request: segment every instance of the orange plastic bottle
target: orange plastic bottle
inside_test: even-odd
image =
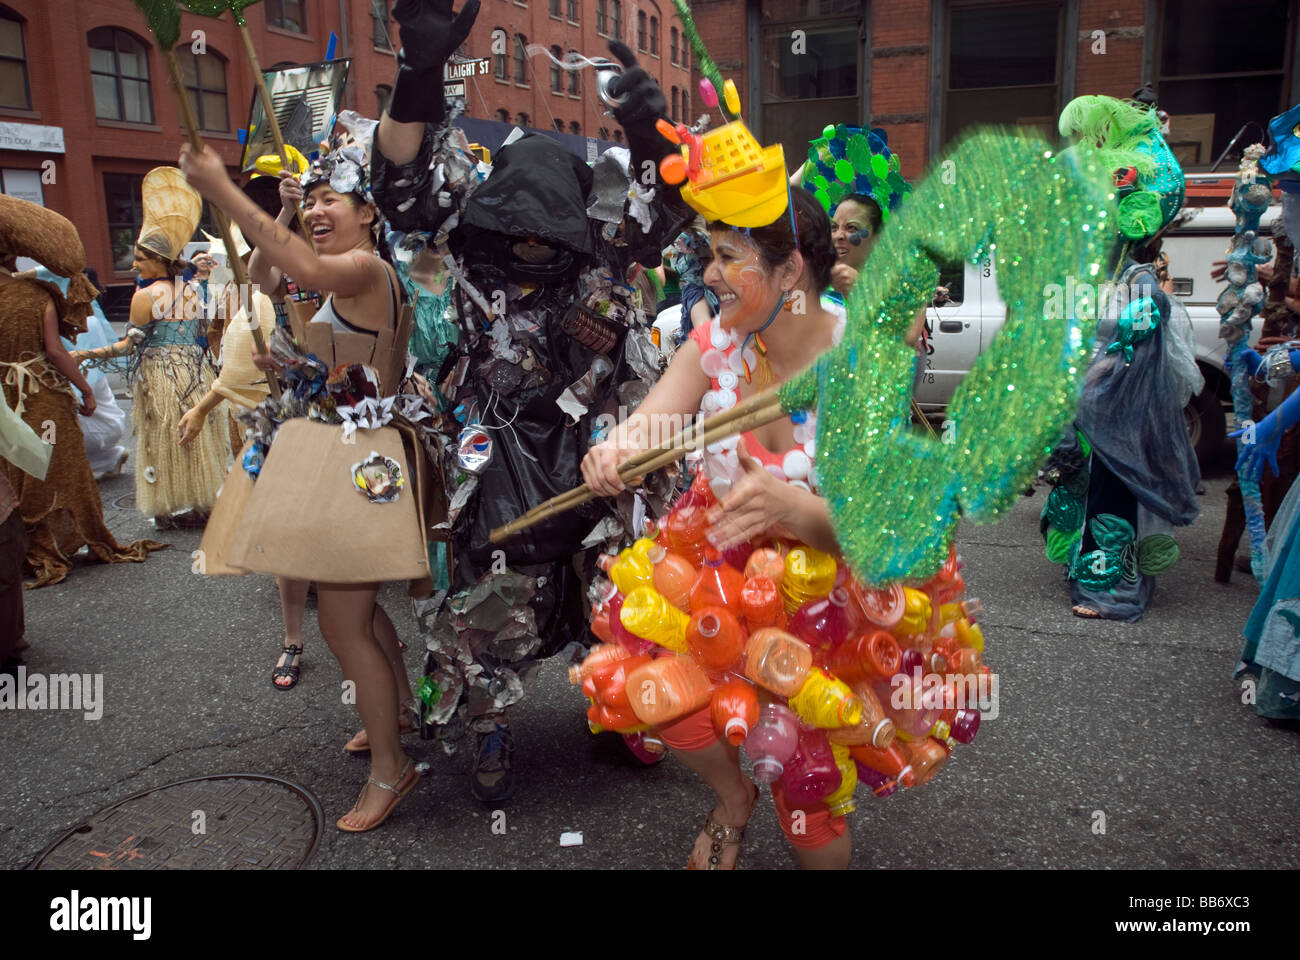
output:
[[[891,634],[878,630],[871,633],[852,637],[833,652],[830,658],[829,667],[836,676],[852,685],[861,682],[874,682],[887,680],[901,669],[901,650],[897,641]]]
[[[632,635],[678,652],[687,652],[685,633],[689,619],[686,614],[672,606],[665,598],[652,587],[643,586],[637,588],[625,597],[620,612],[620,622]]]
[[[866,744],[850,746],[850,755],[865,766],[897,781],[902,787],[909,788],[915,785],[916,779],[910,761],[897,742],[885,749],[878,749]]]
[[[863,715],[863,706],[847,684],[829,675],[817,667],[812,667],[799,691],[788,699],[789,707],[796,712],[804,722],[812,726],[824,729],[836,727],[855,727],[860,723]]]
[[[707,544],[706,533],[709,526],[706,507],[685,505],[674,509],[668,517],[666,527],[671,550],[689,561],[693,566],[698,567],[703,564]]]
[[[639,667],[651,663],[649,656],[643,655],[610,662],[594,670],[583,682],[583,691],[594,702],[588,713],[589,721],[605,729],[627,732],[639,729],[642,723],[638,718],[629,700],[628,682],[630,673]]]
[[[695,612],[690,618],[686,633],[686,642],[693,658],[706,671],[721,672],[734,665],[744,650],[746,636],[738,620],[727,608],[718,606],[706,606]]]
[[[719,686],[713,693],[711,703],[711,716],[714,727],[719,735],[735,746],[741,745],[751,729],[757,725],[759,714],[758,692],[752,684],[740,679],[732,679]]]
[[[812,653],[810,648],[797,638],[778,628],[766,627],[753,632],[746,645],[743,671],[746,677],[768,690],[786,697],[794,696],[802,687],[812,667]]]
[[[741,591],[741,612],[750,631],[769,626],[785,628],[787,621],[784,605],[777,583],[767,575],[757,574],[747,578]]]
[[[896,729],[893,722],[887,715],[877,696],[870,686],[865,683],[853,684],[851,689],[862,705],[863,709],[862,719],[858,725],[828,730],[828,736],[832,743],[847,745],[869,744],[880,749],[888,748],[894,741],[896,736]]]
[[[609,621],[609,611],[607,606],[602,605],[593,609],[592,617],[589,623],[589,630],[603,643],[609,643],[614,642],[612,630]]]
[[[902,750],[909,760],[913,770],[916,785],[921,785],[933,778],[945,763],[951,751],[932,736],[921,740],[909,742],[901,741]]]
[[[657,549],[649,550],[648,557],[653,564],[653,586],[675,607],[684,612],[690,612],[689,599],[690,591],[698,576],[698,571],[688,560],[660,545],[656,545]]]
[[[592,649],[582,663],[570,667],[568,676],[570,684],[575,685],[580,684],[597,669],[611,663],[628,658],[631,654],[618,644],[612,643],[604,643]]]
[[[746,563],[744,574],[746,578],[758,576],[766,576],[774,582],[779,584],[785,576],[785,561],[782,555],[778,550],[770,548],[758,548],[753,551]]]
[[[705,550],[705,560],[690,591],[690,608],[693,613],[707,607],[718,606],[726,608],[736,615],[740,613],[741,593],[745,582],[742,574],[724,561],[719,551],[710,546]]]
[[[665,724],[695,711],[709,703],[712,693],[712,686],[707,676],[689,657],[664,657],[645,664],[630,672],[627,679],[629,698],[633,710],[641,722],[654,726]]]

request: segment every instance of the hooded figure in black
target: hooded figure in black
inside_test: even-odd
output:
[[[425,604],[421,616],[431,632],[426,677],[420,688],[425,729],[450,741],[467,721],[478,735],[472,790],[480,800],[499,803],[514,792],[513,740],[503,711],[522,697],[541,660],[574,643],[588,643],[584,577],[596,546],[617,544],[629,530],[609,501],[594,501],[529,529],[505,544],[489,544],[489,532],[541,502],[582,483],[579,462],[619,406],[634,409],[659,373],[658,353],[648,335],[654,304],[642,304],[625,278],[636,262],[651,267],[691,215],[673,187],[633,182],[628,171],[649,170],[673,148],[653,127],[667,110],[662,92],[622,43],[610,47],[626,68],[610,86],[631,152],[626,168],[607,155],[592,168],[549,138],[525,134],[498,150],[487,178],[465,174],[463,135],[448,125],[442,93],[443,61],[463,42],[478,11],[476,0],[454,15],[450,0],[402,0],[395,8],[403,46],[391,105],[377,133],[372,170],[372,194],[393,228],[450,253],[461,342],[438,376],[445,413],[436,427],[449,503],[450,587],[444,605]]]

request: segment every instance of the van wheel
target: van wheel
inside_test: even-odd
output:
[[[1203,470],[1213,463],[1222,449],[1226,433],[1226,417],[1215,390],[1208,384],[1201,392],[1192,398],[1184,409],[1184,417],[1187,424],[1189,439],[1195,451],[1199,464]]]

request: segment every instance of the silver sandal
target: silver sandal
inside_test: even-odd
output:
[[[721,856],[724,846],[731,845],[739,846],[744,838],[745,828],[722,824],[714,820],[710,814],[706,822],[703,832],[711,839],[708,871],[720,869]],[[739,852],[736,859],[738,864]]]

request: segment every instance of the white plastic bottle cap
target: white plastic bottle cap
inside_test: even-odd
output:
[[[733,390],[718,390],[716,393],[720,410],[726,410],[730,409],[736,405],[738,401],[738,397]]]
[[[717,324],[713,324],[710,333],[710,342],[714,348],[721,350],[725,349],[732,339],[731,334],[724,330]]]
[[[722,374],[728,372],[726,355],[718,350],[711,350],[701,355],[701,367],[704,373],[712,379],[716,379]]]
[[[738,386],[739,380],[735,373],[728,369],[721,371],[717,376],[720,388],[729,390],[734,389]]]
[[[795,481],[803,481],[807,479],[812,466],[810,458],[801,450],[796,449],[788,452],[783,459],[782,468],[789,479]]]

